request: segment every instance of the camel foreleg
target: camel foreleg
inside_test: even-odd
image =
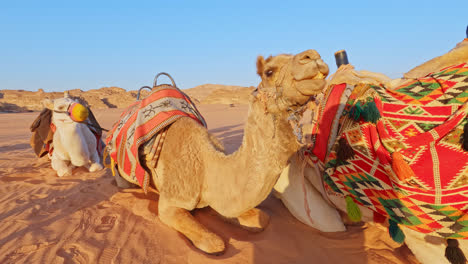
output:
[[[212,254],[218,254],[223,252],[225,248],[224,242],[221,237],[210,231],[200,223],[185,209],[167,205],[162,197],[160,197],[159,206],[158,204],[159,217],[162,222],[178,231],[187,237],[194,245],[194,246],[207,253]]]
[[[91,163],[88,169],[91,173],[92,172],[98,171],[103,169],[103,165],[101,164],[99,155],[97,151],[92,151],[91,154],[92,152],[90,159],[90,163]],[[98,143],[99,145],[99,142]]]
[[[68,161],[65,161],[61,159],[57,156],[55,152],[54,152],[51,159],[51,164],[52,168],[56,171],[58,176],[61,177],[66,175],[67,176],[71,176],[72,174],[72,167]]]

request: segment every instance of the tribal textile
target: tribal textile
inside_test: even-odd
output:
[[[327,191],[336,195],[349,196],[357,203],[400,224],[420,232],[445,238],[468,239],[468,153],[461,147],[460,138],[464,131],[468,109],[468,64],[452,66],[407,83],[393,90],[388,90],[383,87],[370,85],[358,85],[354,87],[344,84],[336,85],[330,89],[326,95],[327,100],[319,110],[320,120],[314,129],[315,137],[315,147],[309,151],[313,154],[312,159],[323,164],[325,168],[323,176]],[[403,162],[409,176],[403,177],[395,170],[396,163]],[[341,160],[340,148],[352,154]],[[396,157],[402,157],[399,162]]]

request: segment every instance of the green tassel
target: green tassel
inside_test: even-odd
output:
[[[379,120],[381,116],[379,111],[374,101],[370,101],[364,106],[362,114],[364,120],[370,122],[375,123]]]
[[[350,117],[356,121],[358,121],[360,118],[362,114],[363,110],[361,105],[360,102],[357,102],[351,109],[349,113]]]
[[[398,225],[394,220],[390,219],[389,220],[389,232],[391,237],[395,242],[400,243],[400,244],[404,242],[405,238],[405,236],[401,229],[400,229]]]
[[[465,256],[459,247],[458,248],[459,244],[456,239],[447,239],[447,247],[445,251],[445,256],[449,261],[450,263],[455,264],[465,264],[467,260]]]
[[[348,216],[352,222],[357,222],[361,221],[361,216],[362,218],[361,212],[358,206],[354,201],[351,196],[346,196],[345,201],[346,199],[346,207]]]

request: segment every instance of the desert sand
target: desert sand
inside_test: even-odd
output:
[[[145,194],[139,189],[118,189],[109,168],[95,173],[90,173],[83,169],[75,169],[72,177],[57,177],[47,157],[37,158],[29,145],[29,126],[39,113],[27,113],[4,113],[0,115],[0,263],[294,263],[380,263],[418,263],[407,247],[392,241],[385,228],[371,224],[349,226],[348,231],[336,233],[322,233],[301,223],[294,218],[277,198],[271,195],[259,206],[272,216],[270,224],[263,233],[251,233],[223,221],[209,208],[193,211],[195,217],[225,239],[228,247],[222,256],[211,256],[198,251],[185,237],[161,223],[157,216],[158,195],[154,193]],[[234,105],[204,104],[198,108],[207,120],[209,130],[221,139],[229,152],[233,152],[241,143],[248,106],[241,104]],[[110,128],[120,115],[122,108],[93,110],[102,127]]]

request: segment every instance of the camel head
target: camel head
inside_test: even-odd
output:
[[[45,99],[42,104],[47,108],[53,111],[52,122],[57,125],[75,122],[82,122],[86,120],[89,113],[86,107],[70,97],[66,91],[63,98],[55,99],[56,100]]]
[[[328,66],[323,61],[317,51],[313,50],[308,50],[296,55],[288,55],[284,54],[264,59],[261,55],[257,59],[257,72],[262,80],[258,87],[258,96],[267,97],[263,100],[275,100],[277,103],[267,102],[265,107],[270,111],[283,111],[290,108],[299,107],[303,105],[316,95],[322,92],[326,85],[325,77],[329,74]]]

